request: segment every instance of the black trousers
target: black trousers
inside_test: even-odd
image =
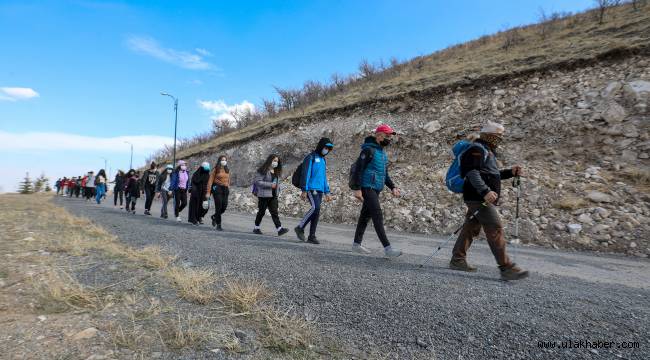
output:
[[[264,216],[267,208],[271,214],[272,219],[274,224],[276,228],[280,228],[281,224],[278,213],[278,197],[272,197],[270,198],[258,198],[258,210],[257,215],[255,221],[255,226],[259,226]]]
[[[124,205],[123,204],[123,198],[124,194],[123,190],[120,190],[114,189],[114,204],[116,207],[118,198],[119,197],[120,206]]]
[[[307,191],[307,197],[310,203],[311,207],[304,216],[298,226],[303,229],[310,223],[310,228],[309,235],[313,238],[315,236],[320,214],[321,205],[323,197],[323,193],[321,192]]]
[[[222,215],[226,210],[228,205],[229,189],[227,186],[215,185],[212,192],[215,206],[215,212],[212,218],[216,220],[216,224],[219,225],[222,223]]]
[[[199,222],[207,213],[208,209],[203,209],[202,204],[205,198],[204,196],[205,194],[198,191],[192,191],[189,202],[188,221],[194,224]]]
[[[93,187],[85,187],[85,192],[84,194],[86,199],[90,199],[94,197],[95,195],[95,188]]]
[[[151,186],[145,186],[145,209],[146,211],[150,211],[151,206],[155,196],[155,187]]]
[[[187,190],[185,189],[177,189],[174,193],[174,212],[176,217],[180,216],[179,215],[187,205]]]
[[[375,230],[379,239],[384,247],[389,246],[390,244],[385,232],[383,220],[383,215],[379,199],[379,194],[380,192],[370,188],[362,188],[363,204],[356,228],[354,242],[358,244],[361,244],[365,230],[370,219],[372,219]]]
[[[131,206],[131,211],[134,211],[136,206],[136,203],[138,198],[127,193],[126,196],[126,210],[129,210],[129,206]]]

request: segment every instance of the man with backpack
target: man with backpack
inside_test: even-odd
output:
[[[319,218],[321,203],[324,197],[326,202],[331,201],[330,190],[327,178],[327,169],[325,156],[333,150],[333,145],[330,139],[324,137],[319,140],[315,150],[308,154],[304,159],[301,165],[297,168],[292,177],[292,183],[301,189],[301,197],[303,200],[307,199],[311,206],[295,229],[298,239],[314,244],[320,244],[316,237],[316,230]],[[305,240],[304,229],[309,222],[311,224],[308,238]]]
[[[144,215],[151,215],[150,210],[156,191],[157,180],[159,175],[158,169],[157,171],[156,167],[156,163],[152,161],[149,169],[145,170],[143,174],[142,179],[144,186],[143,186],[145,194],[145,206]]]
[[[392,136],[396,133],[389,125],[382,124],[375,129],[373,135],[366,138],[362,147],[361,154],[350,170],[349,186],[354,192],[354,196],[363,203],[355,234],[354,242],[352,247],[353,251],[360,253],[370,253],[370,251],[361,245],[362,239],[369,220],[372,219],[375,230],[384,248],[385,256],[391,258],[400,256],[403,252],[392,248],[385,232],[383,221],[383,215],[379,199],[379,195],[384,186],[388,187],[394,196],[399,197],[401,192],[394,184],[388,174],[387,168],[388,164],[388,157],[383,149],[391,144]]]
[[[472,243],[474,237],[478,236],[482,226],[485,233],[487,241],[499,267],[502,280],[515,280],[522,279],[528,276],[528,272],[517,267],[508,257],[506,253],[506,243],[502,224],[496,208],[500,197],[501,181],[516,176],[521,176],[523,172],[521,166],[514,166],[510,169],[499,170],[496,161],[496,150],[502,141],[505,128],[500,124],[489,121],[481,130],[479,139],[467,144],[460,143],[455,146],[455,150],[460,150],[456,147],[467,147],[456,156],[459,162],[460,176],[463,181],[462,189],[463,199],[468,208],[467,217],[454,247],[449,267],[454,270],[473,272],[477,270],[466,262],[466,253]],[[450,178],[448,173],[447,184],[451,191],[459,192],[450,186]]]

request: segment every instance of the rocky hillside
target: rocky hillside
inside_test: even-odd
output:
[[[470,133],[487,120],[496,120],[506,125],[507,137],[500,155],[504,165],[522,164],[528,172],[522,187],[521,242],[550,247],[616,252],[645,257],[650,255],[650,80],[650,60],[646,37],[634,37],[635,47],[623,49],[619,46],[591,58],[543,66],[506,76],[468,80],[452,85],[403,94],[397,97],[322,111],[277,125],[258,125],[254,135],[235,138],[230,133],[223,142],[184,153],[194,167],[204,160],[215,162],[218,155],[223,153],[229,156],[235,185],[242,186],[231,194],[231,209],[254,212],[257,203],[248,188],[255,168],[269,153],[278,153],[284,159],[287,177],[321,136],[329,136],[337,145],[329,159],[330,181],[336,199],[321,212],[325,221],[354,224],[360,207],[347,188],[347,171],[359,152],[359,145],[374,126],[381,122],[389,123],[401,132],[398,141],[390,149],[390,170],[395,181],[404,191],[404,196],[398,199],[385,195],[383,202],[387,225],[395,229],[425,233],[447,233],[461,223],[464,209],[460,196],[447,192],[443,182],[444,174],[451,160],[450,149],[454,142]],[[281,200],[281,213],[296,217],[308,207],[287,180]],[[513,231],[514,189],[507,185],[501,210],[509,231]],[[647,13],[643,22],[637,17],[629,27],[615,28],[610,35],[624,45],[630,27],[648,28]]]

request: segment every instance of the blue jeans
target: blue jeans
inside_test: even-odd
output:
[[[310,203],[311,207],[304,216],[298,226],[302,229],[304,229],[308,223],[311,223],[310,227],[309,236],[315,236],[319,218],[322,199],[323,199],[323,192],[309,191],[307,193],[307,197]]]
[[[100,201],[102,197],[106,191],[106,185],[104,184],[98,184],[96,187],[96,195],[95,197],[97,204],[100,204],[101,201]]]

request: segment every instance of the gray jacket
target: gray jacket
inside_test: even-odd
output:
[[[272,186],[274,182],[273,175],[270,171],[263,175],[256,173],[254,180],[255,185],[256,184],[258,192],[257,196],[260,198],[269,198],[273,197],[273,191]],[[279,183],[276,192],[279,196],[280,190]]]

